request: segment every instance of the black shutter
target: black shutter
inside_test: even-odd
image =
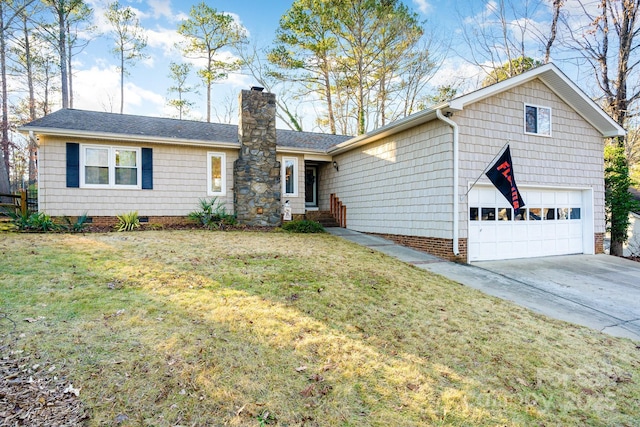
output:
[[[142,164],[142,189],[153,189],[153,156],[151,148],[141,148]]]
[[[70,188],[80,188],[80,147],[78,143],[66,143],[66,186]]]

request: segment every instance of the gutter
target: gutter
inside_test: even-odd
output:
[[[59,137],[78,138],[100,140],[118,140],[127,142],[131,142],[155,144],[166,144],[196,146],[214,148],[221,148],[240,149],[240,143],[195,140],[183,138],[170,138],[145,135],[123,134],[100,132],[76,131],[63,129],[23,126],[17,130],[23,134],[31,133],[50,136]]]
[[[453,252],[455,256],[459,256],[459,132],[458,125],[453,121],[442,114],[441,109],[436,109],[436,114],[437,118],[450,126],[453,130]]]

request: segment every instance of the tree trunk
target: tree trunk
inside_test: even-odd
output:
[[[549,63],[551,50],[553,44],[557,35],[557,26],[560,14],[560,11],[563,5],[564,0],[553,0],[553,14],[551,26],[550,31],[550,35],[545,47],[545,53],[544,62],[545,64]]]
[[[207,85],[206,89],[207,93],[206,110],[206,121],[209,123],[211,120],[211,90],[212,84],[210,80],[208,80],[206,85]]]
[[[7,99],[8,95],[7,84],[6,61],[6,45],[4,23],[4,11],[3,2],[0,2],[0,73],[2,81],[2,106],[1,133],[2,135],[0,155],[0,193],[5,194],[10,193],[9,168],[9,144],[8,131],[9,127],[8,118],[8,104]]]
[[[68,53],[67,57],[68,67],[68,80],[69,102],[69,108],[74,109],[73,102],[73,85],[72,62],[72,50],[71,41],[68,44]],[[66,34],[69,36],[71,31],[69,22],[67,22]]]
[[[28,23],[26,14],[22,15],[23,21],[23,28],[25,43],[25,64],[27,77],[29,96],[29,119],[32,121],[37,118],[36,111],[36,104],[33,77],[32,60],[31,55]],[[35,184],[37,180],[37,165],[36,161],[37,155],[37,141],[30,133],[28,141],[28,175],[29,185]]]
[[[327,106],[328,120],[329,118],[330,134],[336,134],[336,126],[334,113],[333,108],[332,94],[331,87],[331,82],[329,72],[329,68],[325,59],[324,80],[325,90]]]
[[[58,48],[60,56],[61,84],[62,108],[65,109],[69,108],[68,83],[68,75],[67,73],[68,69],[66,49],[66,30],[64,5],[61,1],[57,8],[59,31]]]
[[[618,256],[622,256],[624,255],[623,244],[621,241],[617,240],[611,239],[610,246],[610,255]]]
[[[120,76],[120,98],[121,96],[120,103],[120,114],[123,114],[124,104],[124,48],[122,48],[121,51],[121,55]]]

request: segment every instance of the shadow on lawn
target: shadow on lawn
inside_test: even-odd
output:
[[[93,319],[81,314],[53,327],[61,349],[69,348],[94,413],[92,424],[109,424],[125,417],[135,424],[256,425],[416,425],[425,424],[480,425],[562,424],[580,419],[590,420],[616,414],[616,400],[631,383],[611,381],[610,373],[617,368],[606,348],[616,341],[559,322],[543,321],[541,317],[380,255],[323,235],[306,241],[311,248],[294,254],[285,247],[290,238],[271,234],[267,243],[252,241],[255,248],[235,248],[235,243],[215,233],[195,234],[183,243],[179,234],[150,234],[146,236],[70,237],[65,260],[68,270],[87,263],[89,271],[66,277],[56,285],[58,293],[69,293],[58,309],[71,313],[83,299]],[[581,370],[578,341],[587,348],[600,348],[602,360]],[[170,247],[179,243],[191,245],[186,253],[176,253]],[[101,250],[111,253],[106,260],[93,260]]]

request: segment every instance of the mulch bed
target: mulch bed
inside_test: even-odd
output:
[[[18,339],[13,336],[15,331],[5,334],[7,323],[14,323],[2,313],[0,313],[0,378],[0,426],[82,426],[88,418],[88,414],[79,398],[80,389],[74,387],[68,378],[63,374],[62,369],[53,362],[44,360],[16,348]]]

